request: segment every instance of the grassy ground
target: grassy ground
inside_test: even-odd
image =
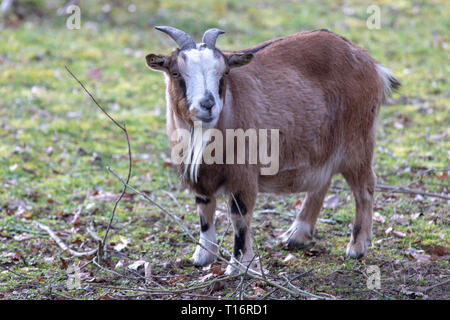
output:
[[[102,7],[103,0],[90,7],[81,7],[81,30],[67,30],[64,17],[53,15],[55,10],[47,9],[25,21],[3,19],[0,39],[0,299],[54,299],[63,298],[102,299],[145,298],[237,298],[239,278],[185,293],[152,295],[142,289],[179,289],[197,285],[218,277],[225,265],[219,263],[211,268],[195,268],[189,261],[195,247],[177,227],[158,210],[133,195],[127,195],[119,206],[110,235],[109,256],[104,265],[121,275],[100,269],[87,257],[75,258],[60,249],[33,221],[38,221],[50,227],[75,250],[83,251],[97,246],[87,229],[91,224],[98,235],[103,236],[121,185],[104,167],[108,165],[125,176],[127,171],[127,148],[122,133],[107,120],[64,69],[67,64],[87,85],[116,119],[127,124],[134,158],[131,184],[148,194],[178,216],[193,233],[199,234],[193,196],[180,185],[174,168],[168,165],[170,153],[165,132],[165,109],[163,76],[145,68],[144,57],[149,52],[168,53],[174,44],[163,35],[153,30],[152,24],[176,25],[199,37],[206,28],[218,26],[228,32],[218,40],[218,46],[225,49],[243,48],[267,39],[306,29],[327,28],[348,38],[366,49],[401,80],[403,87],[381,110],[374,167],[380,183],[449,195],[450,122],[449,49],[450,9],[448,1],[301,1],[243,1],[231,0],[225,4],[209,1],[135,1],[137,7]],[[448,249],[450,244],[448,201],[430,196],[382,192],[376,195],[373,247],[363,261],[344,261],[344,254],[355,205],[341,176],[335,178],[316,230],[317,244],[306,252],[281,249],[275,237],[288,227],[303,196],[261,196],[257,203],[253,231],[264,265],[270,276],[280,282],[310,270],[292,283],[309,292],[344,299],[448,299],[450,286],[447,282],[450,272]],[[226,248],[232,249],[232,234],[227,229],[226,208],[222,202],[217,217],[218,233]],[[261,298],[273,288],[249,279],[242,291],[247,298]],[[381,7],[381,29],[370,30],[366,27],[367,7],[374,2]],[[379,266],[381,273],[381,288],[371,290],[366,287],[369,265]],[[145,283],[141,268],[133,272],[127,267],[140,259],[150,263],[152,278]],[[81,287],[72,289],[67,285],[72,266],[80,267]],[[271,294],[268,298],[291,298],[280,291]]]

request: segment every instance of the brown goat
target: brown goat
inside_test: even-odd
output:
[[[179,164],[179,172],[185,184],[195,193],[201,229],[200,242],[207,250],[198,245],[194,254],[194,264],[203,265],[213,262],[216,257],[210,252],[217,252],[214,218],[217,197],[222,194],[229,195],[231,218],[234,229],[234,256],[226,273],[236,272],[236,259],[255,270],[257,266],[251,244],[250,223],[258,192],[279,193],[307,192],[301,209],[292,225],[280,238],[289,247],[305,246],[312,242],[314,227],[333,175],[341,173],[349,184],[356,201],[356,216],[350,241],[345,252],[348,257],[359,258],[365,255],[371,239],[373,198],[376,177],[372,169],[376,120],[382,100],[400,84],[392,75],[365,51],[345,38],[325,30],[308,31],[264,42],[248,49],[231,52],[221,51],[215,47],[216,37],[224,31],[217,29],[208,29],[199,45],[183,31],[170,27],[157,27],[175,40],[180,47],[169,55],[149,54],[146,58],[148,67],[163,72],[166,80],[167,120],[167,132],[173,148],[179,141],[175,132],[178,128],[192,131],[194,123],[199,120],[204,128],[213,128],[225,134],[227,129],[278,129],[279,171],[272,175],[261,175],[262,163],[250,164],[247,155],[245,164],[203,163],[195,167],[187,162]],[[201,156],[210,141],[200,141],[196,152]],[[224,147],[222,151],[224,160],[228,150]],[[250,154],[249,145],[245,144],[246,151]],[[275,150],[274,145],[270,144],[268,149]]]

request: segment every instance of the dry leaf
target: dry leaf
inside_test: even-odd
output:
[[[406,237],[406,233],[399,231],[395,231],[395,230],[392,232],[394,236],[401,238]]]
[[[406,251],[411,258],[419,262],[423,263],[427,262],[431,262],[431,256],[426,254],[423,254],[424,250],[420,250],[413,248],[408,248]]]
[[[324,253],[325,250],[316,248],[312,247],[314,248],[311,248],[307,250],[303,251],[303,254],[306,256],[316,256],[322,253]]]
[[[422,213],[418,212],[420,213],[416,213],[411,216],[413,220],[414,219],[415,220],[422,215],[424,214]]]
[[[224,286],[224,282],[222,281],[216,281],[218,282],[214,282],[211,286],[211,292],[213,292],[220,291]]]
[[[421,263],[431,262],[431,256],[424,254],[410,254],[411,257]]]
[[[122,237],[120,241],[120,243],[119,243],[114,246],[114,250],[121,252],[119,251],[121,251],[128,246],[128,245],[131,241],[129,240],[131,239],[125,238]]]
[[[259,287],[254,287],[254,291],[255,295],[261,295],[266,293],[267,292],[263,289]]]
[[[387,220],[378,212],[374,212],[373,216],[373,220],[380,223],[383,223]]]
[[[400,214],[394,214],[390,219],[390,221],[393,221],[395,223],[405,225],[409,225],[409,221],[406,219],[404,215]]]
[[[152,268],[150,263],[149,262],[145,262],[144,265],[144,273],[145,281],[147,284],[151,282],[152,280]]]
[[[164,161],[163,166],[164,168],[173,167],[173,163],[168,161]]]
[[[282,229],[272,229],[274,230],[272,232],[273,236],[277,237],[281,235],[286,231]]]
[[[441,175],[437,174],[436,175],[437,178],[440,179],[444,180],[448,179],[448,174],[445,170]]]
[[[298,258],[294,256],[295,255],[289,253],[283,260],[284,263],[288,265],[294,264],[297,260],[298,262]]]
[[[338,207],[340,202],[340,198],[338,195],[334,194],[333,195],[329,195],[329,196],[325,198],[323,207],[326,208],[330,209],[334,209]]]
[[[32,219],[33,215],[32,217],[32,213],[24,213],[26,214],[22,214],[22,218],[23,217],[28,220]]]
[[[137,271],[140,267],[145,266],[143,265],[147,262],[143,260],[139,260],[134,262],[128,266],[129,269]]]
[[[123,260],[121,260],[115,265],[114,269],[118,270],[124,267],[124,263]]]
[[[199,278],[200,283],[201,282],[204,282],[209,279],[213,277],[213,274],[211,273],[207,274],[206,275]]]
[[[422,247],[425,251],[427,253],[433,256],[438,256],[438,257],[446,255],[448,253],[448,249],[446,247],[439,245],[427,245]]]
[[[324,223],[328,224],[333,225],[337,223],[336,221],[332,219],[320,218],[319,217],[318,221]]]
[[[7,258],[9,258],[13,260],[20,260],[22,256],[20,252],[3,252],[2,254],[1,252],[1,256]]]
[[[13,239],[17,241],[22,241],[27,240],[33,238],[33,235],[28,234],[30,233],[25,232],[14,236]]]
[[[212,274],[215,275],[220,275],[224,274],[224,270],[222,270],[220,265],[215,265],[212,269]]]
[[[74,216],[71,222],[74,226],[79,226],[80,224],[80,220],[81,210],[82,212],[81,208],[79,208],[74,212]]]
[[[180,275],[175,278],[179,281],[183,281],[187,280],[187,277],[184,275]]]

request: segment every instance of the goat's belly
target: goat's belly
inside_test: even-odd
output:
[[[322,188],[327,184],[334,172],[333,168],[326,166],[322,167],[316,168],[304,168],[280,171],[278,174],[270,176],[268,175],[261,175],[259,178],[259,192],[268,193],[292,193],[312,191],[318,190]]]

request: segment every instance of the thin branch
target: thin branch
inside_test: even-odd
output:
[[[124,131],[126,131],[126,128],[120,124],[108,114],[104,108],[100,105],[92,94],[88,91],[84,85],[71,71],[66,65],[65,68],[68,72],[80,85],[84,90],[91,98],[101,111],[117,126]]]
[[[186,288],[174,289],[168,289],[164,290],[137,288],[129,287],[125,287],[105,285],[94,283],[91,284],[102,287],[120,290],[131,291],[144,292],[152,294],[179,294],[196,290],[205,288],[217,282],[229,280],[242,276],[242,273],[239,274],[227,276],[219,278],[214,279],[203,284]]]
[[[291,282],[310,273],[312,271],[318,267],[319,266],[316,266],[306,271],[301,273],[289,280],[289,282]],[[263,300],[267,298],[279,289],[277,288],[274,289],[267,293],[262,297],[261,296],[261,300]],[[283,284],[285,285],[288,284],[288,281],[287,281]],[[289,279],[285,279],[287,280]]]
[[[379,190],[377,191],[385,191],[393,193],[417,194],[420,195],[439,198],[447,200],[450,200],[450,196],[441,194],[433,193],[421,190],[402,187],[391,186],[387,185],[377,184],[375,188]]]
[[[128,134],[125,122],[123,125],[119,124],[116,120],[109,115],[109,114],[100,104],[84,85],[71,71],[66,65],[65,68],[71,76],[76,80],[97,106],[115,125],[123,131],[126,138],[128,149],[128,157],[129,161],[128,172],[126,183],[128,183],[131,177],[132,167],[132,156],[130,143]],[[98,261],[100,262],[101,257],[104,251],[106,246],[106,242],[115,214],[118,205],[121,200],[126,192],[126,185],[124,185],[122,192],[115,202],[107,228],[104,236],[102,241],[99,245],[98,254]]]
[[[393,193],[412,194],[416,194],[424,196],[439,198],[446,200],[450,200],[450,196],[444,194],[434,193],[418,189],[413,189],[401,186],[394,186],[379,184],[378,183],[375,187],[375,191],[380,192]],[[343,187],[332,187],[331,190],[337,191],[348,190],[350,189]]]
[[[447,279],[447,280],[433,285],[425,288],[421,291],[424,293],[439,286],[444,285],[450,282],[450,279]]]
[[[84,252],[79,252],[69,248],[56,234],[51,228],[37,221],[33,221],[33,224],[48,233],[48,234],[56,243],[59,247],[65,251],[67,251],[73,256],[77,257],[90,256],[94,255],[97,251],[99,249],[94,249]]]
[[[18,273],[13,270],[12,270],[6,266],[2,264],[0,264],[0,267],[4,268],[7,271],[21,278],[29,280],[30,279],[34,279],[34,278],[24,275],[20,273]]]
[[[175,196],[171,193],[165,190],[162,190],[162,192],[163,192],[169,196],[178,207],[182,208],[182,206],[177,200]]]
[[[90,234],[93,239],[100,243],[104,242],[103,241],[103,239],[97,235],[94,229],[93,224],[91,221],[90,227],[89,225],[86,230]]]

